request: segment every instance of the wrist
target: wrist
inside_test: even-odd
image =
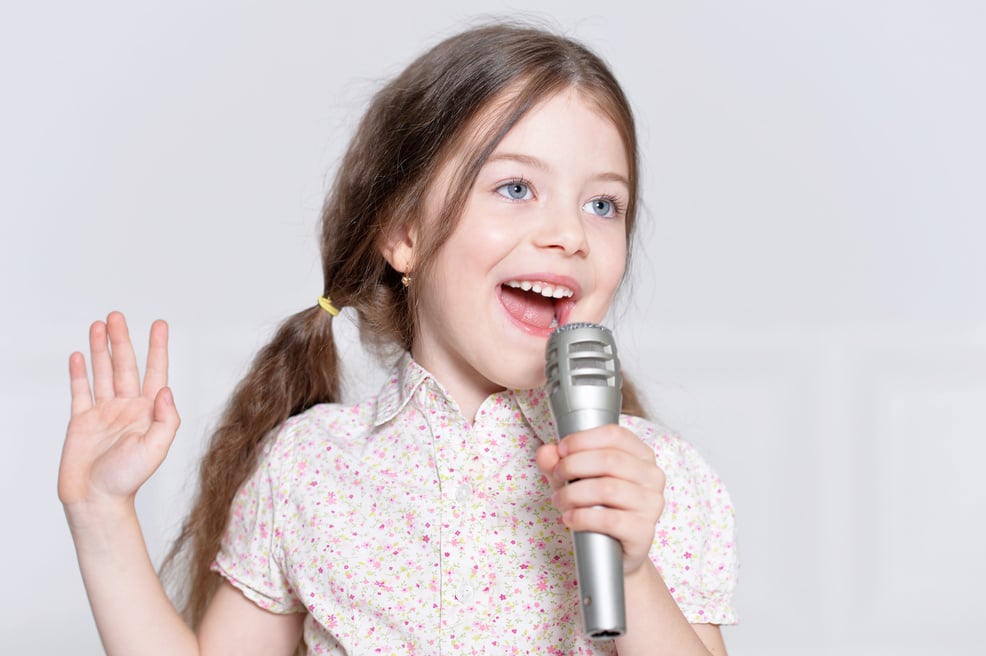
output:
[[[624,574],[624,585],[627,590],[644,590],[657,585],[664,587],[663,579],[652,561],[648,557],[635,569]]]
[[[134,497],[110,497],[93,500],[89,499],[62,504],[70,528],[74,534],[80,531],[88,531],[104,529],[119,526],[132,519],[136,519],[136,513]]]

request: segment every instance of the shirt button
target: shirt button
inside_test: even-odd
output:
[[[467,603],[472,600],[475,593],[475,591],[473,587],[467,583],[464,583],[459,586],[457,594],[457,598],[460,602]]]
[[[464,483],[458,486],[457,492],[455,497],[457,502],[461,503],[465,503],[472,495],[472,489],[470,485]]]

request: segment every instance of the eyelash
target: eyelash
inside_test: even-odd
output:
[[[590,204],[599,201],[604,201],[609,202],[612,206],[612,217],[606,217],[609,218],[614,218],[622,216],[624,214],[625,208],[622,202],[616,197],[605,193],[604,195],[598,196],[589,201]]]
[[[529,193],[533,194],[533,185],[528,179],[521,177],[512,179],[497,185],[495,191],[506,199],[514,201],[524,200],[520,198],[514,198],[501,191],[513,186],[522,186],[526,188]],[[623,204],[616,196],[608,194],[593,197],[586,205],[599,201],[604,201],[612,204],[612,216],[608,216],[596,215],[602,218],[615,218],[623,215],[625,208]]]
[[[533,186],[531,182],[524,178],[515,178],[499,184],[496,188],[496,192],[498,193],[507,188],[514,186],[523,186],[527,188],[528,192],[533,194]],[[514,198],[504,193],[500,194],[509,200],[521,200],[523,199]]]

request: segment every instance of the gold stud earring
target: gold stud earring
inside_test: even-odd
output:
[[[401,280],[402,283],[404,287],[409,287],[412,281],[412,279],[409,275],[405,274],[403,274]]]

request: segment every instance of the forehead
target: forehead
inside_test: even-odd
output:
[[[570,87],[541,100],[528,110],[504,135],[493,151],[494,155],[501,152],[519,150],[534,150],[546,157],[560,157],[559,164],[581,164],[600,167],[627,177],[629,166],[629,155],[621,132],[608,113],[604,112],[593,97],[579,90]]]
[[[494,153],[518,147],[533,146],[539,143],[546,147],[580,144],[584,151],[589,151],[595,146],[586,142],[587,138],[597,145],[602,140],[612,145],[618,141],[621,163],[611,163],[625,174],[632,165],[632,144],[627,144],[627,131],[614,117],[618,112],[592,92],[585,89],[567,86],[533,99],[529,90],[518,84],[498,94],[469,120],[457,138],[453,140],[442,157],[436,182],[449,184],[455,180],[466,182],[475,175]],[[553,143],[548,132],[556,133]]]

